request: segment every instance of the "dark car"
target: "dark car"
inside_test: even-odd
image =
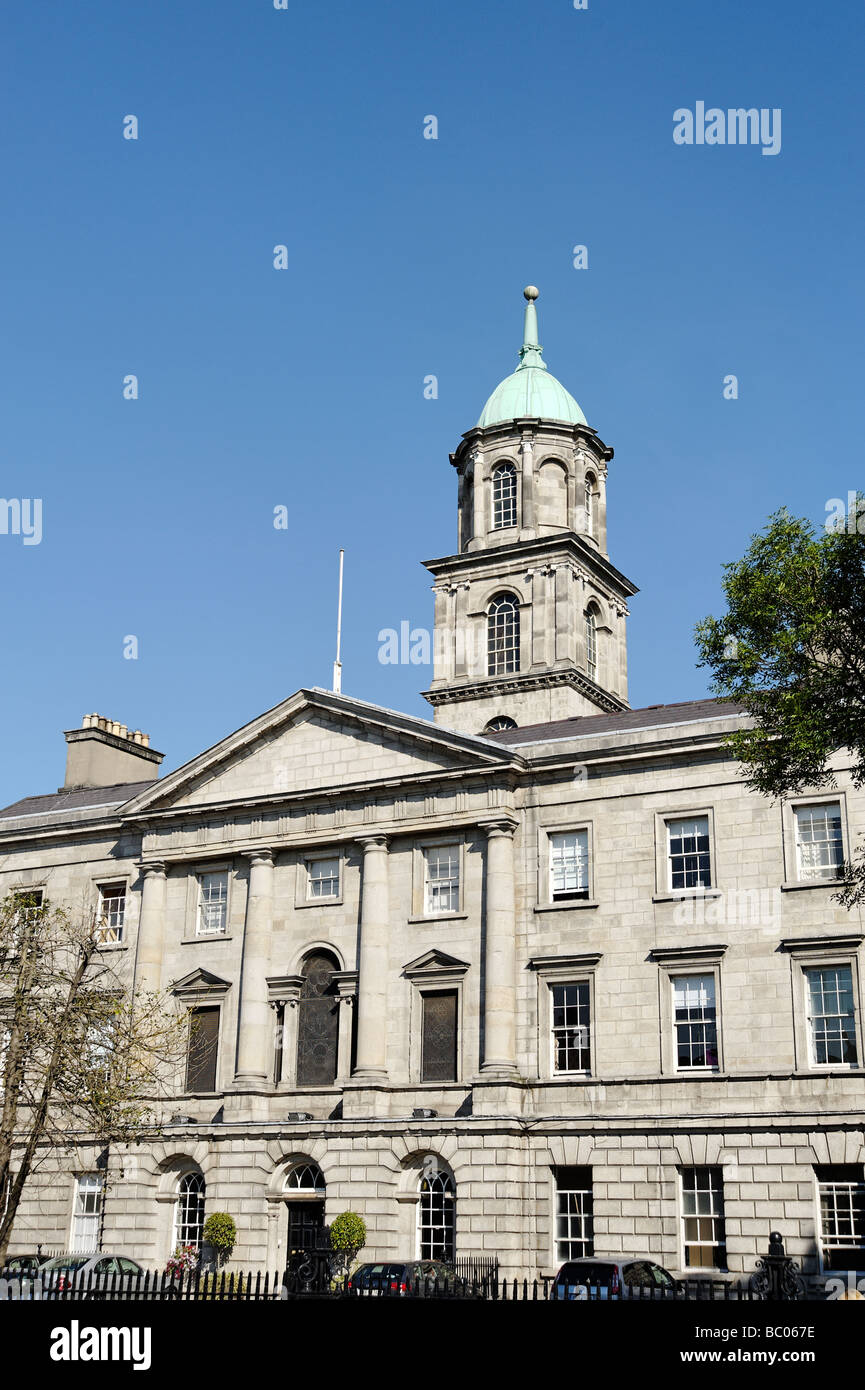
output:
[[[550,1291],[550,1298],[574,1301],[620,1299],[627,1296],[622,1290],[628,1289],[631,1297],[657,1297],[672,1296],[680,1285],[678,1280],[663,1267],[648,1258],[613,1260],[585,1257],[565,1262],[557,1272]]]
[[[438,1290],[443,1291],[446,1286],[453,1287],[455,1276],[453,1270],[440,1261],[424,1260],[407,1261],[385,1261],[362,1264],[349,1278],[347,1287],[350,1294],[361,1296],[431,1296]]]

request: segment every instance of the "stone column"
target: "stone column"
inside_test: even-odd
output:
[[[485,485],[481,476],[483,471],[482,456],[478,450],[473,450],[471,455],[472,463],[472,527],[473,533],[472,540],[466,549],[473,550],[486,547],[487,513],[485,491]]]
[[[144,880],[142,890],[135,981],[137,989],[159,991],[161,984],[165,921],[166,887],[166,867],[163,861],[150,861],[139,864]]]
[[[521,439],[521,479],[522,483],[521,494],[521,516],[520,539],[525,539],[534,535],[535,522],[534,505],[533,439],[531,434],[525,433]]]
[[[481,1073],[485,1079],[510,1080],[516,1075],[516,926],[513,840],[517,824],[507,817],[481,824],[488,837],[486,864],[484,1051]]]
[[[361,894],[360,953],[359,963],[356,1062],[352,1078],[387,1083],[386,1050],[388,952],[389,934],[388,865],[387,839],[383,834],[357,837],[364,853]]]
[[[273,853],[269,847],[244,852],[250,862],[249,881],[244,934],[237,1058],[235,1082],[242,1085],[261,1085],[269,1080],[272,1035],[267,976],[270,953],[270,938],[272,921],[274,872]]]

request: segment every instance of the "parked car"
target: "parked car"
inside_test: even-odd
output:
[[[4,1275],[20,1275],[29,1276],[33,1274],[49,1260],[50,1256],[33,1253],[27,1253],[9,1257],[0,1271]]]
[[[144,1277],[145,1271],[141,1265],[125,1256],[103,1252],[87,1254],[68,1254],[48,1260],[39,1271],[45,1288],[74,1297],[97,1299],[134,1296],[137,1280]]]
[[[348,1292],[360,1296],[428,1296],[434,1292],[436,1283],[442,1288],[446,1282],[452,1287],[455,1278],[454,1271],[442,1262],[427,1260],[400,1261],[362,1264],[348,1279]]]
[[[595,1299],[619,1299],[623,1297],[623,1289],[645,1290],[648,1297],[656,1289],[674,1292],[681,1283],[662,1266],[647,1258],[638,1258],[626,1260],[610,1260],[584,1257],[565,1262],[556,1274],[550,1292],[550,1299],[574,1300]]]

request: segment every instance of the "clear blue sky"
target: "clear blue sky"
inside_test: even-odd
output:
[[[802,0],[590,0],[587,12],[564,0],[291,3],[277,12],[271,0],[89,0],[86,5],[7,0],[0,22],[3,189],[2,232],[1,495],[44,499],[42,544],[0,535],[4,664],[0,804],[61,785],[65,730],[94,710],[148,731],[172,768],[303,685],[330,684],[338,546],[346,547],[345,692],[424,716],[429,669],[378,664],[378,629],[432,624],[431,580],[419,561],[454,552],[456,481],[447,456],[517,357],[525,283],[537,283],[544,357],[616,454],[609,476],[609,542],[612,561],[640,586],[630,625],[631,704],[697,698],[707,687],[694,659],[693,622],[720,606],[719,572],[779,504],[822,521],[827,499],[861,485],[863,6],[848,0],[825,7]],[[782,108],[782,152],[673,144],[673,111],[696,104]],[[121,399],[125,374],[140,376],[140,400]],[[291,269],[272,269],[274,244],[288,245]],[[589,270],[572,269],[571,247],[589,246]],[[273,529],[273,507],[290,505],[290,530]],[[722,399],[724,374],[739,376],[739,400]],[[140,118],[138,142],[121,138],[126,114]],[[421,138],[425,115],[438,116],[439,140]],[[439,400],[422,398],[427,373],[439,376]],[[125,635],[139,637],[139,660],[122,658]]]

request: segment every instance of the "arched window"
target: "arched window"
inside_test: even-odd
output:
[[[587,535],[594,536],[594,514],[595,480],[591,474],[587,474],[585,480],[584,502],[585,512],[585,531]]]
[[[445,1171],[439,1170],[430,1175],[421,1177],[419,1188],[418,1217],[418,1252],[421,1259],[439,1260],[448,1263],[453,1261],[455,1254],[455,1187],[452,1179]]]
[[[488,612],[488,675],[501,675],[519,671],[520,624],[519,619],[519,602],[513,594],[505,593],[496,596],[491,602]]]
[[[511,463],[504,463],[496,467],[492,475],[493,489],[493,529],[500,529],[515,526],[517,522],[517,475],[515,466]]]
[[[326,1190],[325,1180],[318,1165],[310,1163],[297,1165],[288,1172],[285,1179],[284,1191],[288,1195],[304,1195],[317,1198],[324,1198]]]
[[[595,609],[590,607],[585,612],[586,665],[588,673],[593,680],[597,680],[598,661],[597,623]]]
[[[493,718],[488,722],[483,731],[485,734],[500,731],[514,729],[518,727],[516,721],[507,716],[502,715]]]
[[[178,1183],[174,1220],[173,1247],[180,1245],[191,1245],[198,1249],[201,1244],[204,1220],[206,1185],[202,1173],[193,1171],[183,1174]]]
[[[333,973],[339,969],[338,961],[326,951],[316,951],[307,956],[301,968],[303,983],[298,1004],[297,1049],[297,1085],[326,1086],[333,1084],[336,1077],[339,1022],[339,997]]]

